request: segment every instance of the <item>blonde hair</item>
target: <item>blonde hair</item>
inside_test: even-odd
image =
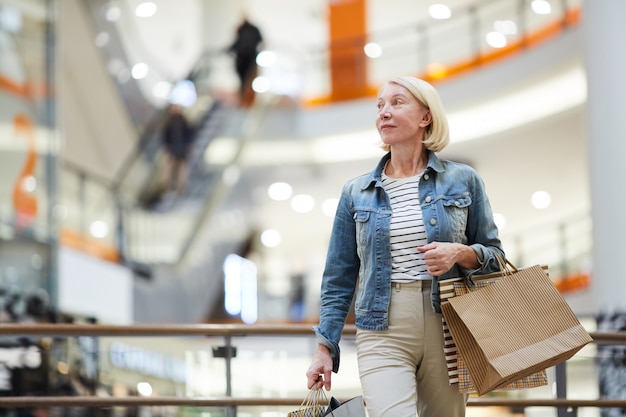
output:
[[[450,139],[449,134],[449,128],[446,114],[442,103],[438,93],[432,85],[425,81],[416,77],[408,76],[399,76],[387,82],[387,84],[393,83],[401,86],[407,89],[418,101],[421,105],[429,110],[432,117],[432,122],[427,128],[423,142],[424,146],[429,150],[434,152],[438,152],[444,149],[448,144]],[[386,151],[390,150],[389,144],[383,144],[382,148]]]

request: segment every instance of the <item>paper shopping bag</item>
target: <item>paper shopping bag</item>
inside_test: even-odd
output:
[[[327,399],[323,389],[311,388],[298,409],[288,413],[287,417],[323,417],[326,410]]]
[[[478,394],[482,395],[514,381],[567,360],[592,340],[564,299],[544,272],[541,266],[537,265],[532,267],[508,272],[506,276],[476,291],[449,299],[441,308],[457,348],[466,364]]]
[[[447,364],[448,377],[450,385],[456,385],[457,389],[462,393],[472,393],[476,391],[463,357],[459,354],[445,319],[442,314],[442,321],[444,337],[444,352]],[[475,288],[469,288],[463,277],[459,277],[438,281],[442,304],[448,302],[449,298],[465,294],[469,292],[479,289],[505,276],[503,272],[494,273],[474,276],[473,280],[475,284]],[[547,371],[544,369],[498,388],[498,391],[534,388],[547,385]],[[541,266],[547,275],[547,266]]]
[[[331,397],[329,404],[324,416],[337,417],[366,417],[367,415],[365,410],[364,403],[362,396],[358,396],[345,401],[341,402],[334,397]]]

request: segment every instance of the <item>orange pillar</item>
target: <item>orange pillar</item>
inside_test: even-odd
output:
[[[366,42],[366,0],[335,0],[329,2],[330,57],[331,87],[331,101],[337,101],[353,99],[363,97],[367,92],[367,78],[366,57],[363,49]]]

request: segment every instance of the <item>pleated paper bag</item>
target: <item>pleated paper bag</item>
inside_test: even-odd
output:
[[[444,352],[447,364],[448,376],[450,385],[455,385],[461,393],[475,393],[476,389],[472,381],[462,356],[458,351],[453,339],[446,321],[442,314],[442,322],[444,337]],[[463,277],[459,277],[438,281],[441,299],[442,304],[447,303],[451,297],[460,296],[469,292],[478,290],[506,276],[503,272],[494,273],[472,276],[475,286],[470,288]],[[511,390],[516,390],[534,388],[547,385],[548,381],[546,370],[544,369],[530,375],[514,381],[506,385],[498,387],[498,391]],[[548,268],[546,265],[542,266],[545,273],[548,274]]]
[[[567,303],[540,266],[506,272],[504,277],[476,291],[452,298],[442,305],[443,314],[458,350],[463,358],[478,394],[482,395],[514,381],[567,360],[592,340]]]

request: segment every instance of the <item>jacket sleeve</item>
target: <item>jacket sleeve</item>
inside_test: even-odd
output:
[[[501,242],[498,236],[498,229],[495,223],[492,209],[487,195],[485,189],[483,181],[477,173],[472,170],[473,174],[469,179],[470,183],[469,185],[472,190],[472,203],[470,207],[469,219],[466,232],[469,246],[475,251],[479,263],[479,267],[475,269],[461,268],[464,275],[471,279],[471,276],[477,273],[481,274],[500,271],[500,263],[497,257],[504,260],[505,256]]]
[[[333,371],[338,372],[340,355],[339,343],[345,322],[350,310],[358,278],[360,263],[357,253],[356,234],[356,225],[351,213],[348,193],[345,188],[339,202],[332,229],[321,287],[320,321],[319,326],[314,328],[317,336],[318,343],[325,345],[330,349],[333,360]]]

